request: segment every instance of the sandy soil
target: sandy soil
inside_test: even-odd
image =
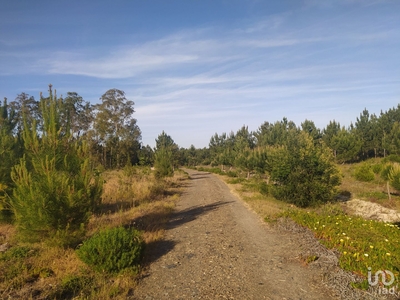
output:
[[[134,299],[333,299],[338,298],[336,292],[323,283],[326,270],[322,267],[311,267],[300,260],[301,240],[295,237],[296,233],[280,230],[265,223],[254,213],[245,207],[242,201],[230,193],[228,186],[210,173],[187,170],[192,178],[178,205],[175,213],[169,223],[165,238],[149,256],[150,264],[134,293]]]
[[[397,211],[392,209],[386,208],[376,203],[374,203],[357,199],[354,199],[349,201],[344,204],[345,208],[348,212],[352,214],[361,216],[366,219],[370,219],[377,220],[385,222],[392,222],[390,223],[400,222],[400,213]]]

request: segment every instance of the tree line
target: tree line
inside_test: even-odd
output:
[[[226,166],[238,166],[239,161],[237,157],[245,149],[255,149],[263,147],[283,144],[291,130],[302,131],[310,135],[314,142],[323,142],[331,151],[337,163],[346,163],[359,162],[374,157],[385,157],[391,154],[400,156],[400,104],[386,111],[381,111],[379,115],[369,113],[367,109],[363,110],[353,123],[346,127],[333,120],[323,129],[317,128],[312,120],[306,120],[298,126],[293,122],[284,117],[281,121],[271,123],[267,121],[260,125],[256,131],[249,131],[245,125],[236,132],[224,133],[220,134],[216,133],[211,137],[207,148],[196,149],[193,145],[187,149],[182,149],[182,161],[187,165],[198,165],[207,164]]]
[[[173,175],[173,158],[176,154],[177,147],[171,138],[163,132],[157,140],[157,146],[154,150],[149,146],[141,146],[141,132],[134,117],[134,102],[127,99],[123,91],[116,89],[110,89],[100,97],[100,104],[91,104],[74,92],[68,92],[66,97],[58,96],[50,84],[47,97],[40,94],[39,100],[25,93],[19,94],[14,101],[8,102],[6,97],[0,107],[0,221],[13,222],[25,240],[35,240],[59,235],[78,240],[83,236],[89,217],[98,207],[101,201],[102,185],[101,172],[106,169],[112,169],[135,165],[158,165],[156,176],[160,178]],[[163,171],[163,166],[168,166],[167,171]]]
[[[316,127],[313,121],[306,120],[299,126],[285,118],[274,123],[265,122],[253,133],[245,126],[235,132],[216,134],[211,137],[208,147],[196,149],[193,145],[186,149],[178,146],[164,130],[157,138],[155,149],[141,144],[141,131],[134,116],[134,102],[128,99],[123,91],[111,88],[101,96],[99,104],[91,104],[75,92],[68,92],[65,97],[57,95],[50,84],[47,97],[40,94],[39,100],[25,93],[19,94],[14,101],[4,100],[0,107],[0,218],[13,220],[21,232],[26,232],[28,236],[47,236],[63,230],[74,232],[78,235],[101,200],[102,181],[100,175],[103,170],[135,165],[154,166],[157,179],[173,175],[174,169],[184,165],[189,166],[206,165],[219,166],[222,170],[233,168],[243,171],[248,178],[252,174],[267,174],[274,196],[304,207],[313,202],[331,200],[335,188],[341,181],[335,164],[364,160],[370,157],[379,157],[391,154],[400,154],[400,105],[376,116],[365,109],[347,129],[334,120],[321,130]]]
[[[332,200],[337,192],[337,188],[340,184],[341,177],[336,163],[349,163],[362,161],[372,157],[383,157],[400,154],[400,104],[396,107],[381,113],[379,117],[365,109],[357,118],[355,123],[346,128],[335,121],[331,121],[322,131],[316,127],[313,121],[306,120],[299,126],[285,118],[274,123],[265,122],[254,132],[249,131],[247,126],[243,126],[236,132],[224,133],[220,134],[216,133],[210,138],[209,148],[197,149],[192,146],[188,149],[184,149],[184,160],[187,165],[204,165],[219,166],[222,171],[233,169],[243,171],[248,179],[252,173],[266,178],[267,184],[266,188],[276,198],[301,206],[307,206]],[[394,167],[390,165],[389,172],[394,171]]]

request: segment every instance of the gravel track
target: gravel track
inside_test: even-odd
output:
[[[295,233],[274,228],[264,222],[253,212],[247,208],[242,201],[232,194],[226,184],[212,174],[190,170],[186,170],[191,178],[167,226],[165,239],[149,253],[147,258],[150,262],[134,292],[134,299],[321,299],[335,299],[336,293],[322,282],[324,275],[322,268],[313,268],[301,262],[299,255],[299,240],[292,237]]]

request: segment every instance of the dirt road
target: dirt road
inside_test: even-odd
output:
[[[167,228],[165,239],[150,255],[152,262],[134,293],[134,299],[278,299],[333,299],[333,293],[321,283],[322,274],[302,263],[298,257],[297,244],[290,237],[290,233],[282,233],[265,223],[254,213],[245,207],[242,201],[232,194],[226,184],[210,173],[187,170],[191,178],[187,188],[181,198]]]

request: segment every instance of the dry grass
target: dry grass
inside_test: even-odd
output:
[[[341,186],[338,188],[342,191],[346,191],[351,193],[351,199],[359,199],[376,203],[388,208],[393,209],[400,211],[400,195],[392,188],[390,188],[391,197],[390,201],[387,191],[387,184],[379,175],[375,175],[375,179],[370,182],[363,182],[356,180],[353,175],[355,168],[360,164],[344,164],[339,166],[343,176]],[[372,163],[379,163],[379,159],[370,161]]]
[[[0,225],[0,245],[7,243],[12,247],[0,255],[0,299],[61,299],[77,297],[85,299],[124,299],[133,292],[137,275],[129,271],[116,275],[111,275],[96,273],[78,259],[74,249],[58,247],[45,242],[32,244],[25,244],[19,243],[14,239],[15,233],[14,227],[10,225]],[[134,172],[118,171],[112,171],[104,173],[105,181],[102,206],[97,214],[91,217],[87,230],[87,235],[90,236],[100,229],[119,226],[132,226],[142,231],[144,240],[149,245],[163,238],[165,225],[179,197],[184,181],[188,176],[183,172],[177,171],[174,177],[163,181],[156,180],[149,170],[137,168]]]
[[[273,196],[264,195],[257,191],[246,185],[247,181],[243,183],[232,183],[232,178],[225,176],[214,174],[226,183],[230,189],[232,193],[247,203],[249,207],[259,215],[263,217],[267,221],[275,221],[285,210],[291,206],[291,205],[281,201],[277,200]]]
[[[372,182],[363,182],[356,180],[353,175],[354,171],[360,164],[343,164],[338,166],[341,171],[343,176],[341,185],[339,187],[339,191],[350,193],[350,199],[359,199],[376,203],[388,208],[400,211],[400,194],[391,187],[391,199],[389,200],[386,183],[378,174]],[[273,220],[292,205],[280,201],[271,196],[263,195],[256,190],[252,189],[246,180],[239,183],[232,183],[237,179],[233,179],[226,176],[214,174],[227,183],[233,193],[237,195],[248,204],[256,212],[267,220]],[[370,161],[371,164],[375,164],[380,163],[380,159]]]

